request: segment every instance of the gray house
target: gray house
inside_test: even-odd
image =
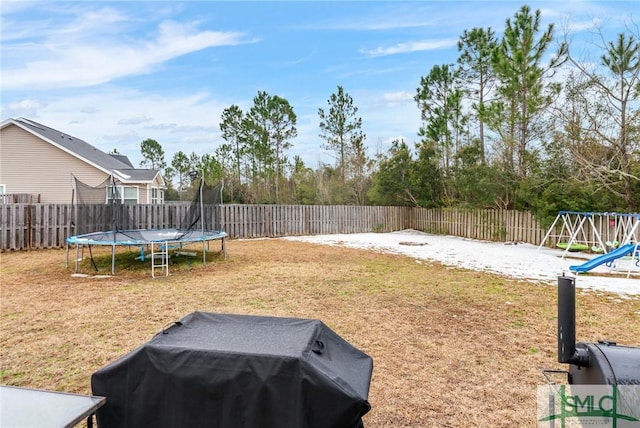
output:
[[[80,139],[25,118],[4,120],[0,125],[0,194],[26,194],[37,195],[37,201],[44,203],[71,203],[73,183],[73,177],[90,186],[99,186],[113,175],[119,187],[121,197],[124,203],[141,204],[160,204],[164,202],[165,181],[159,171],[152,169],[143,169],[135,168],[126,156],[108,154]],[[105,189],[105,203],[108,194]]]

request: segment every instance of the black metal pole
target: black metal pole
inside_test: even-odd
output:
[[[575,311],[576,302],[575,291],[575,278],[560,276],[558,279],[558,322],[557,332],[558,348],[558,362],[573,364],[579,366],[589,366],[589,361],[588,352],[584,349],[576,349],[576,340]]]
[[[558,362],[563,363],[568,363],[575,353],[575,279],[563,276],[558,278],[558,313],[557,318]]]

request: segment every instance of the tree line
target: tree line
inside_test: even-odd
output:
[[[553,45],[555,25],[541,26],[541,12],[524,5],[508,20],[500,39],[491,28],[474,28],[463,32],[458,41],[458,58],[454,63],[435,65],[421,78],[413,99],[422,116],[416,142],[393,141],[389,150],[369,157],[358,109],[352,97],[340,86],[328,98],[326,107],[317,109],[322,148],[333,154],[335,162],[310,169],[299,156],[287,156],[297,132],[295,110],[286,99],[259,90],[248,112],[233,104],[223,111],[219,125],[224,142],[210,154],[198,155],[178,151],[167,165],[161,144],[148,138],[141,143],[142,165],[161,170],[170,184],[166,199],[180,199],[190,188],[189,170],[202,170],[208,182],[225,180],[224,200],[228,202],[245,203],[400,205],[428,207],[454,206],[530,210],[544,220],[554,217],[559,210],[640,212],[640,38],[637,26],[617,35],[613,40],[605,40],[601,32],[595,58],[581,58],[572,52],[567,34],[560,44]]]

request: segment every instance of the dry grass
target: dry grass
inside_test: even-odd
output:
[[[228,241],[228,258],[203,265],[196,260],[173,267],[170,277],[151,279],[149,267],[120,269],[114,278],[72,278],[63,250],[52,250],[1,254],[1,360],[0,383],[90,394],[90,376],[96,370],[142,344],[168,324],[194,311],[269,315],[320,319],[344,338],[373,357],[374,371],[370,392],[371,411],[365,418],[366,427],[403,427],[536,426],[535,387],[544,383],[541,368],[564,368],[556,362],[556,291],[553,285],[536,285],[488,274],[445,267],[400,256],[280,240]],[[614,339],[621,343],[637,345],[640,334],[640,298],[624,299],[605,293],[578,293],[578,340]]]

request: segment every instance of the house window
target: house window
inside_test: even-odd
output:
[[[123,203],[128,204],[137,204],[138,202],[138,188],[136,187],[127,186],[123,186],[122,191]]]
[[[164,195],[162,190],[158,188],[152,188],[151,191],[151,203],[154,204],[162,204],[163,202],[163,197]]]
[[[6,185],[2,184],[0,184],[0,194],[6,194]]]
[[[107,187],[107,202],[110,202],[114,197],[119,197],[121,203],[126,204],[138,204],[138,188],[134,186],[117,186],[117,193],[115,196],[113,187]]]

